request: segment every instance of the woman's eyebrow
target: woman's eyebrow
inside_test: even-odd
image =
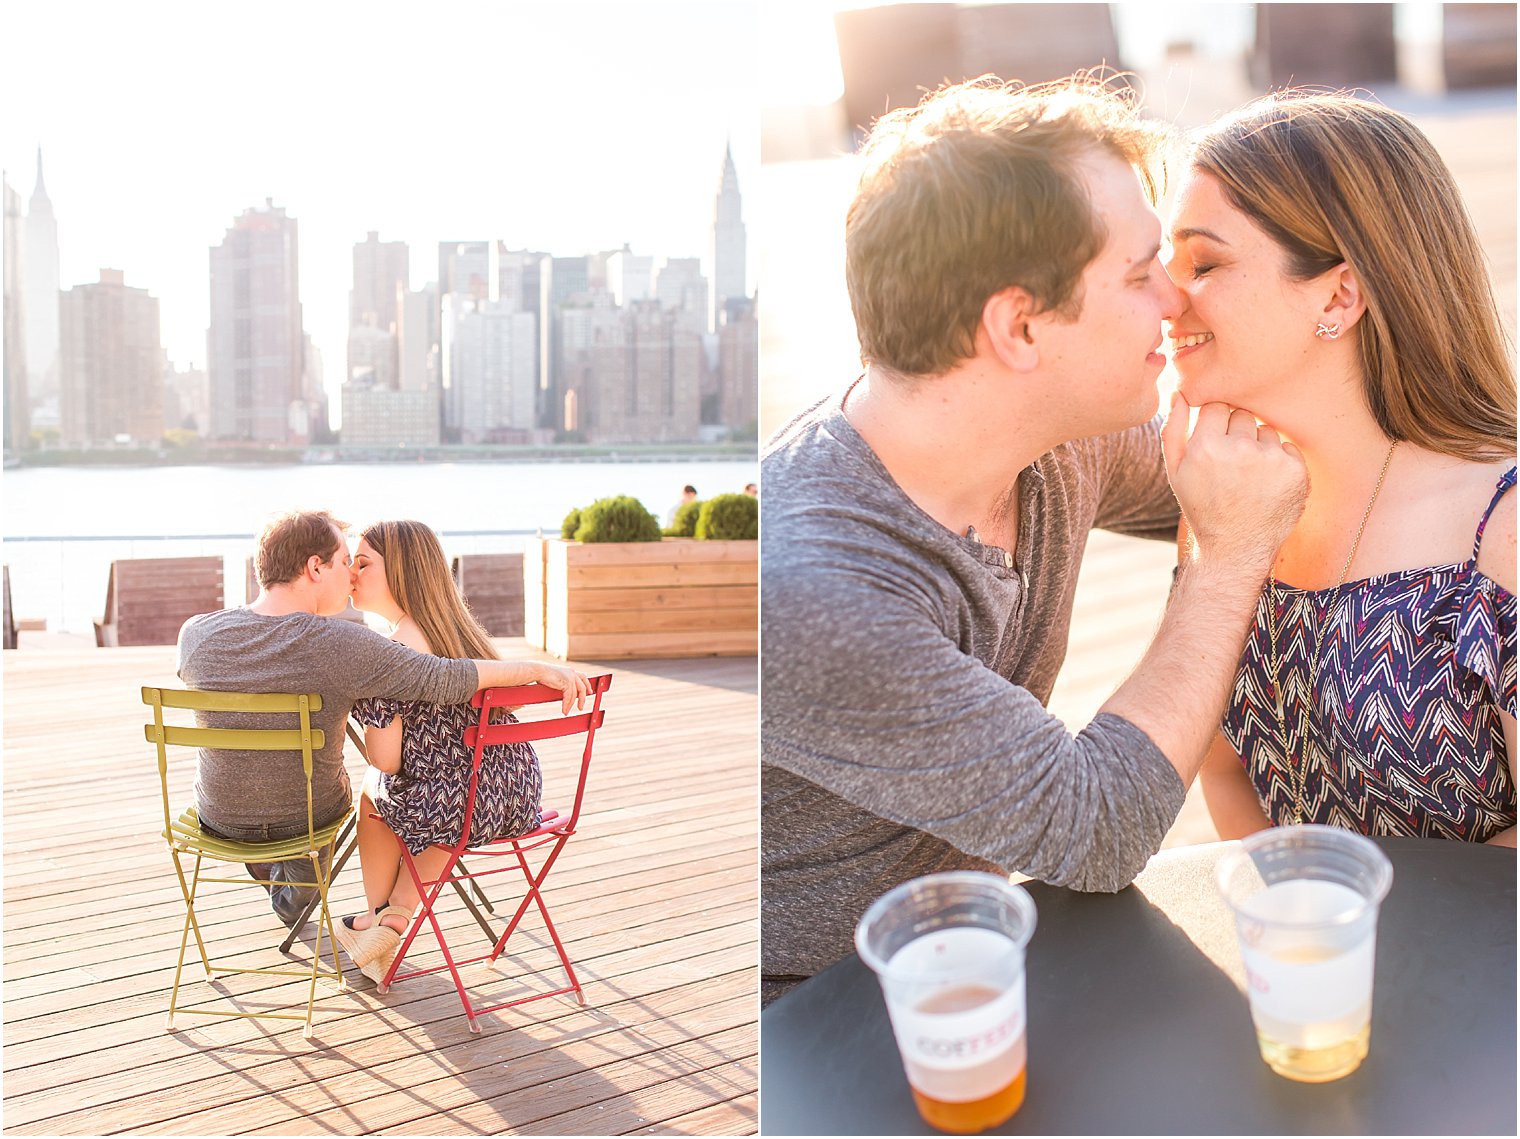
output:
[[[1201,227],[1186,227],[1172,231],[1172,242],[1188,240],[1193,237],[1202,237],[1221,245],[1229,245],[1229,243],[1211,230]]]

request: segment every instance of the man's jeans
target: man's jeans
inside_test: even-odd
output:
[[[293,928],[309,904],[319,896],[318,887],[312,884],[312,864],[308,858],[302,858],[274,863],[245,863],[251,877],[262,880],[267,879],[272,908],[285,926]],[[244,842],[271,842],[296,837],[307,833],[306,824],[261,824],[250,826],[212,826],[202,821],[202,827],[209,833]],[[320,849],[320,857],[324,870],[331,865],[334,844],[330,843]]]

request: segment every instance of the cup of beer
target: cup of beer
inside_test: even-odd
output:
[[[1278,1074],[1301,1082],[1327,1082],[1350,1074],[1368,1053],[1372,1004],[1376,925],[1380,904],[1392,883],[1392,867],[1383,852],[1368,839],[1350,831],[1319,825],[1274,827],[1248,836],[1220,860],[1216,871],[1220,890],[1233,911],[1247,980],[1249,1005],[1263,1059]]]
[[[1003,1123],[1019,1109],[1025,1096],[1026,1068],[1025,947],[1036,925],[1035,905],[1025,890],[994,874],[968,871],[933,874],[903,883],[875,901],[857,925],[856,944],[860,957],[877,973],[913,1097],[924,1120],[940,1130],[968,1135]]]

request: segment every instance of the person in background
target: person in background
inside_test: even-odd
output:
[[[668,509],[664,525],[668,528],[675,524],[675,516],[680,507],[697,499],[698,495],[697,489],[692,485],[688,484],[683,487],[680,499]]]

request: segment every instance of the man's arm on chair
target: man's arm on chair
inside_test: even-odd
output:
[[[568,713],[573,706],[581,708],[590,692],[588,677],[578,671],[569,667],[531,661],[475,660],[478,677],[477,690],[496,687],[512,687],[536,683],[561,691],[563,696],[562,711]]]
[[[590,691],[589,680],[581,673],[569,667],[534,661],[470,660],[443,658],[424,653],[388,639],[370,629],[348,622],[330,622],[322,628],[323,652],[314,658],[314,664],[325,664],[336,691],[346,691],[356,696],[377,696],[447,704],[469,699],[470,694],[485,688],[542,684],[564,693],[563,710],[568,713],[573,705],[580,706]],[[324,669],[314,666],[313,671],[320,676]]]

